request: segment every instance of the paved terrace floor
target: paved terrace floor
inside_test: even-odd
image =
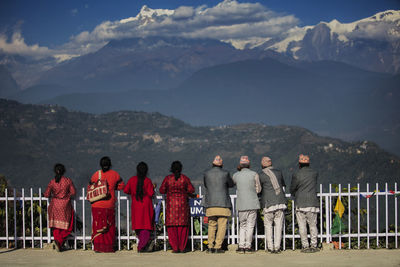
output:
[[[237,254],[233,251],[229,251],[224,254],[208,254],[200,251],[190,252],[183,254],[173,254],[169,251],[167,252],[161,251],[145,254],[141,254],[131,251],[117,251],[116,253],[108,254],[95,253],[89,250],[70,250],[59,253],[54,250],[46,249],[0,249],[0,266],[97,266],[192,266],[244,266],[248,267],[257,266],[308,266],[336,266],[372,266],[376,267],[391,266],[395,266],[400,267],[400,250],[376,249],[378,250],[334,250],[326,249],[318,253],[310,254],[305,254],[298,251],[285,251],[280,254],[270,254],[263,251],[259,251],[253,254]]]

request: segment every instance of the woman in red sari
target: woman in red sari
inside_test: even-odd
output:
[[[137,251],[140,252],[148,252],[152,250],[149,245],[151,231],[154,230],[154,212],[152,200],[154,193],[154,186],[151,180],[147,177],[148,167],[145,162],[140,162],[137,166],[137,175],[130,178],[124,189],[124,192],[131,195],[132,202],[131,209],[132,230],[135,230],[139,240]]]
[[[171,166],[171,175],[165,177],[159,190],[161,194],[166,194],[166,207],[165,224],[167,227],[169,242],[174,252],[172,253],[185,252],[185,250],[188,238],[188,229],[190,212],[189,208],[188,197],[192,195],[195,191],[195,190],[188,177],[181,173],[182,169],[182,164],[178,161],[174,161]]]
[[[51,199],[48,209],[49,228],[52,228],[55,242],[55,246],[58,252],[62,251],[63,245],[65,241],[68,236],[72,232],[73,222],[73,218],[74,212],[70,200],[75,194],[76,192],[74,185],[71,179],[64,177],[65,169],[64,165],[57,163],[54,168],[55,178],[50,181],[47,188],[44,193],[44,196]]]
[[[111,169],[111,161],[109,157],[103,157],[100,161],[101,170],[95,172],[91,178],[91,182],[96,182],[99,178],[102,180],[106,180],[108,185],[109,195],[106,199],[100,200],[92,203],[92,216],[93,220],[92,225],[92,240],[95,252],[114,252],[115,230],[116,232],[115,221],[115,190],[121,190],[124,188],[124,184],[119,174],[115,171]]]

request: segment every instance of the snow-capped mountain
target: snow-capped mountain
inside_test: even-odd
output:
[[[266,50],[271,49],[275,51],[289,55],[295,59],[312,61],[325,60],[332,60],[344,62],[369,70],[383,72],[396,73],[400,72],[400,10],[389,10],[387,11],[378,13],[371,17],[350,23],[341,23],[335,19],[330,22],[322,22],[314,26],[296,27],[288,31],[285,36],[275,40],[267,40],[256,47]]]
[[[135,21],[139,21],[141,25],[147,25],[148,23],[155,22],[157,18],[168,16],[170,16],[174,14],[174,10],[164,9],[153,9],[149,8],[146,4],[141,9],[141,11],[135,17],[131,17],[124,19],[120,20],[120,23],[127,23]]]

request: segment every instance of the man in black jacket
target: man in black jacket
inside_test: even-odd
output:
[[[306,155],[301,154],[299,157],[299,170],[293,174],[290,190],[291,195],[295,197],[296,216],[299,228],[302,246],[302,252],[308,253],[320,251],[317,247],[317,238],[318,234],[317,223],[317,218],[319,211],[319,202],[317,196],[317,183],[318,173],[310,167],[310,158]],[[310,229],[311,247],[309,244],[307,234],[307,223]]]
[[[227,221],[231,214],[232,205],[229,193],[229,188],[235,186],[229,172],[223,169],[223,162],[221,156],[216,156],[210,169],[204,173],[204,184],[206,191],[204,198],[204,206],[206,209],[206,215],[208,218],[208,253],[224,253],[221,247],[225,237]]]

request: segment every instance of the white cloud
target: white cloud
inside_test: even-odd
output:
[[[106,21],[97,26],[90,32],[86,31],[71,37],[69,44],[65,46],[71,49],[75,49],[74,53],[85,53],[96,50],[110,40],[135,37],[141,37],[154,35],[177,36],[192,38],[213,38],[221,40],[235,40],[239,42],[246,39],[263,38],[272,38],[282,34],[297,25],[299,21],[294,15],[281,15],[274,12],[259,3],[240,3],[234,0],[225,0],[216,5],[211,7],[203,6],[194,7],[182,6],[174,10],[162,9],[151,9],[144,5],[141,11],[137,16],[123,19],[116,21]]]
[[[9,54],[15,54],[34,57],[37,58],[47,57],[53,53],[53,51],[46,47],[42,47],[37,44],[31,45],[27,45],[20,31],[16,30],[9,39],[5,34],[0,34],[0,51]]]
[[[24,41],[20,33],[16,31],[10,43],[3,35],[0,40],[0,49],[9,52],[40,57],[51,55],[58,55],[56,59],[70,58],[66,55],[75,56],[93,52],[105,45],[109,40],[157,35],[164,36],[178,36],[192,38],[213,38],[221,40],[230,40],[240,42],[257,38],[272,38],[285,32],[298,24],[298,19],[292,15],[281,15],[276,13],[259,3],[240,3],[235,0],[225,0],[214,6],[208,7],[204,5],[195,7],[181,6],[174,10],[162,9],[152,9],[144,5],[139,13],[134,17],[125,18],[115,21],[105,21],[98,25],[92,31],[84,31],[70,38],[69,42],[51,51],[47,48],[36,45],[28,46]],[[71,14],[76,16],[78,9],[72,9]]]
[[[180,7],[179,7],[174,11],[173,16],[174,19],[188,19],[192,17],[195,13],[194,9],[195,8],[186,6],[182,6]]]

